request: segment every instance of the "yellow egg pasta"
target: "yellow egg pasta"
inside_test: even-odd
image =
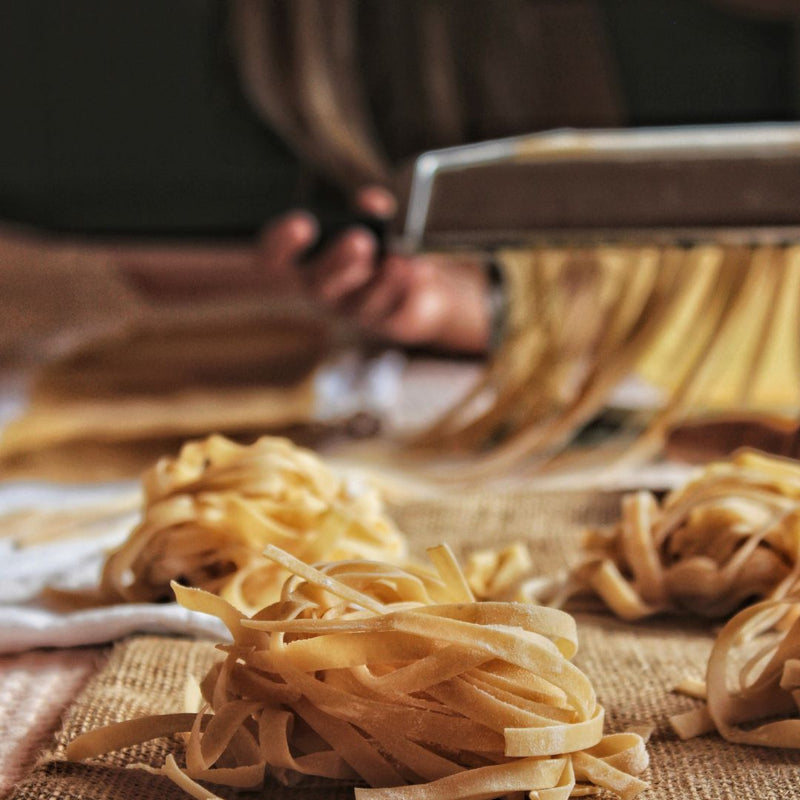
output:
[[[519,599],[514,596],[525,579],[529,579],[533,571],[533,563],[529,550],[523,541],[516,541],[502,548],[482,548],[471,551],[467,556],[463,566],[464,573],[471,589],[478,599]]]
[[[687,692],[683,685],[677,690],[706,698],[705,705],[670,718],[671,726],[681,738],[686,739],[715,730],[727,740],[738,743],[774,747],[800,748],[800,595],[796,591],[783,599],[763,601],[743,609],[729,620],[716,639],[708,662],[705,685],[695,692]]]
[[[177,458],[162,458],[143,477],[144,502],[141,519],[126,541],[105,560],[98,592],[91,595],[90,601],[105,603],[126,602],[161,602],[173,599],[170,581],[218,593],[242,611],[254,611],[276,600],[287,574],[281,566],[261,556],[264,546],[271,543],[309,563],[354,558],[394,561],[406,558],[407,541],[384,512],[379,495],[363,486],[354,490],[313,452],[280,437],[263,437],[249,445],[241,445],[219,435],[185,444]]]
[[[622,619],[635,620],[666,611],[685,612],[711,618],[725,618],[743,606],[762,599],[784,597],[800,578],[800,463],[744,449],[727,461],[709,464],[697,477],[667,495],[661,502],[651,493],[643,490],[623,497],[620,521],[611,528],[587,531],[584,542],[584,560],[573,572],[563,595],[593,594]]]
[[[450,549],[443,545],[430,551],[433,569],[352,559],[313,567],[275,546],[266,545],[265,557],[290,573],[277,601],[248,617],[220,597],[198,589],[174,586],[182,605],[219,616],[230,629],[233,643],[219,646],[224,656],[200,682],[204,705],[196,714],[174,714],[127,721],[83,734],[69,745],[67,757],[76,761],[169,733],[187,732],[184,765],[171,755],[160,770],[197,799],[215,797],[202,783],[254,788],[266,779],[292,784],[305,775],[353,782],[356,800],[407,800],[511,797],[556,800],[607,789],[622,798],[632,798],[647,786],[639,776],[649,761],[643,737],[634,732],[604,735],[604,713],[587,676],[571,662],[578,645],[574,618],[559,609],[503,602],[474,602]]]

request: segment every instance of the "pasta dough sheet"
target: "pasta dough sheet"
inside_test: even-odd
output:
[[[240,319],[181,320],[130,327],[123,333],[91,342],[43,367],[34,378],[27,408],[6,426],[0,438],[0,477],[28,477],[75,480],[133,477],[160,454],[175,451],[181,439],[217,432],[235,434],[243,438],[266,432],[285,433],[295,430],[313,437],[320,427],[313,419],[313,371],[327,353],[331,342],[325,325],[311,320],[247,317]]]

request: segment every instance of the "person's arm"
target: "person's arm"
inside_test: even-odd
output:
[[[271,297],[303,295],[356,322],[366,336],[402,346],[425,348],[458,354],[480,355],[487,353],[490,336],[490,290],[486,267],[480,260],[457,254],[382,254],[374,234],[364,227],[348,228],[309,262],[302,257],[317,239],[318,223],[311,213],[299,209],[267,224],[258,239],[232,242],[192,241],[93,240],[76,237],[25,236],[31,247],[76,256],[76,262],[88,261],[104,265],[149,302],[191,302],[220,296],[253,293]],[[394,200],[386,191],[371,189],[362,193],[357,202],[361,211],[378,216],[389,216],[394,210]]]

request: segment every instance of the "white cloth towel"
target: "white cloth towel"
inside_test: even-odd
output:
[[[217,618],[182,608],[176,604],[129,604],[66,612],[54,611],[44,607],[36,598],[44,587],[85,588],[97,585],[104,558],[109,549],[121,543],[136,523],[138,513],[135,509],[119,512],[129,498],[135,500],[137,487],[130,484],[111,484],[87,487],[73,487],[28,483],[13,483],[0,486],[0,637],[0,653],[10,653],[44,647],[67,647],[108,642],[135,632],[183,634],[225,640],[229,639],[225,628]],[[54,514],[50,521],[57,522],[59,515],[79,508],[104,507],[117,509],[93,522],[87,536],[40,543],[27,543],[19,533],[22,514],[32,511],[40,515]],[[30,530],[35,530],[35,519]]]

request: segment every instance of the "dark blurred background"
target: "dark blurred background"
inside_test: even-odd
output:
[[[224,35],[225,3],[220,0],[4,0],[0,18],[0,218],[56,231],[164,235],[242,235],[253,231],[268,218],[298,202],[325,203],[331,192],[321,180],[310,181],[287,147],[254,116],[239,91]],[[797,24],[785,15],[752,13],[708,0],[601,0],[602,21],[617,64],[627,123],[631,126],[797,119],[800,100]]]

